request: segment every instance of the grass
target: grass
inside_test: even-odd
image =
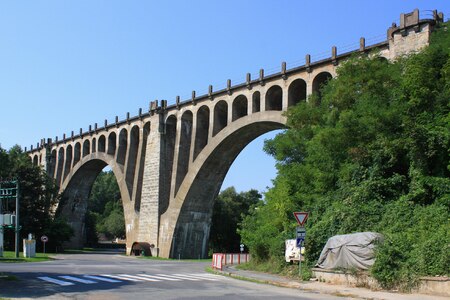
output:
[[[18,258],[15,257],[15,252],[13,251],[4,251],[3,253],[3,257],[0,257],[0,263],[10,263],[31,262],[38,262],[51,260],[52,258],[47,255],[49,254],[40,253],[36,253],[36,257],[31,258],[27,258],[23,257],[23,252],[20,252]]]

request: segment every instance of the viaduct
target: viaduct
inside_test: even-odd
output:
[[[126,243],[128,255],[137,243],[148,246],[154,256],[192,258],[207,257],[208,243],[213,204],[230,165],[245,146],[260,135],[276,129],[285,128],[286,120],[284,112],[301,101],[307,101],[310,94],[319,92],[321,85],[335,76],[340,63],[355,53],[368,54],[375,52],[389,60],[419,50],[429,43],[430,34],[436,24],[443,20],[443,14],[435,11],[430,19],[419,19],[419,10],[401,15],[400,26],[394,24],[387,30],[387,40],[367,47],[362,37],[359,49],[338,55],[336,47],[332,47],[330,58],[312,62],[310,55],[306,55],[306,64],[289,70],[283,62],[279,73],[266,75],[261,68],[258,78],[253,79],[247,74],[246,82],[234,86],[229,79],[225,89],[216,91],[210,85],[208,94],[197,96],[194,91],[190,100],[182,101],[177,97],[176,104],[168,106],[166,100],[150,102],[149,110],[144,112],[140,109],[138,115],[133,117],[128,113],[125,120],[118,120],[111,124],[89,126],[89,130],[53,139],[44,139],[28,152],[34,164],[41,166],[57,181],[62,197],[55,214],[63,215],[74,229],[75,234],[69,245],[73,247],[81,247],[85,241],[84,221],[87,208],[87,201],[94,181],[105,166],[110,166],[117,180],[123,204],[126,229]]]

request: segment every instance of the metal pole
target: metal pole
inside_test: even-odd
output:
[[[19,182],[17,179],[16,184],[16,217],[15,236],[15,257],[18,258],[19,256],[19,240],[20,236],[19,231]]]
[[[299,261],[299,272],[300,280],[302,280],[301,273],[301,263],[302,257],[301,250],[301,246],[300,244],[300,248]]]
[[[3,224],[0,224],[0,257],[3,257],[3,252],[4,240],[4,236],[3,232],[4,232],[3,228]],[[2,215],[2,200],[3,198],[1,194],[0,195],[0,215]],[[1,181],[0,183],[0,194],[2,190],[1,185]]]

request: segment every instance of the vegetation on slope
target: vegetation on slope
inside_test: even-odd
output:
[[[244,219],[239,232],[256,261],[283,264],[284,239],[293,238],[296,224],[291,212],[300,210],[311,212],[307,223],[306,258],[310,266],[314,265],[327,239],[333,235],[364,231],[375,231],[383,234],[386,240],[378,247],[376,263],[371,270],[372,274],[385,287],[411,287],[420,275],[449,275],[450,257],[450,166],[449,162],[450,126],[449,104],[450,96],[450,36],[445,25],[433,35],[432,44],[422,52],[398,60],[392,63],[376,56],[351,58],[339,67],[338,76],[323,87],[320,97],[314,94],[307,101],[299,104],[287,113],[289,129],[267,142],[264,150],[276,158],[278,173],[273,186],[265,196],[265,202]]]

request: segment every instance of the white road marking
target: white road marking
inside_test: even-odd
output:
[[[126,277],[121,274],[122,275],[112,275],[106,274],[102,274],[99,276],[104,276],[113,278],[122,280],[138,282],[143,281],[143,280],[134,279],[132,278]]]
[[[159,276],[154,275],[142,274],[138,274],[141,276],[146,275],[144,276],[149,277],[163,280],[172,281],[182,281],[182,279],[178,279],[167,277],[166,276],[168,275],[159,274]]]
[[[194,277],[192,278],[197,278],[205,280],[213,281],[217,281],[221,279],[217,277],[214,276],[216,275],[200,274],[184,274],[186,275]],[[175,274],[173,275],[177,275],[179,274]]]
[[[84,275],[83,277],[96,280],[107,282],[114,283],[118,283],[123,281],[120,280],[112,279],[98,276],[90,275]]]
[[[67,286],[74,285],[74,283],[60,280],[49,277],[43,276],[45,277],[36,277],[38,278],[45,281],[57,284],[61,286]]]
[[[172,278],[182,279],[183,280],[196,281],[200,281],[200,279],[195,279],[188,276],[179,275],[175,275],[169,274],[171,275],[161,274],[155,274],[159,276],[164,276]]]
[[[90,284],[97,283],[96,281],[89,280],[75,277],[71,276],[58,276],[61,278],[73,281],[82,283],[86,284]]]

